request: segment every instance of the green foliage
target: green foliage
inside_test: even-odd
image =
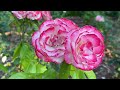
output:
[[[84,71],[84,72],[88,78],[89,79],[96,79],[96,77],[95,73],[91,70],[92,71]]]
[[[52,63],[50,63],[51,67],[52,68],[57,72],[61,71],[60,70],[60,64]]]
[[[70,76],[71,74],[72,79],[86,79],[86,77],[83,71],[79,69],[78,69],[71,65]]]
[[[69,78],[70,70],[70,65],[65,63],[64,61],[61,65],[59,74],[59,78],[62,79],[68,79]]]
[[[14,51],[13,57],[13,61],[20,55],[20,51],[22,46],[22,43],[19,43],[17,47]]]
[[[42,74],[42,79],[57,79],[58,77],[57,78],[58,74],[53,68],[47,68],[49,69]]]
[[[71,65],[70,76],[71,74],[72,79],[87,79],[85,78],[92,79],[96,79],[96,75],[95,74],[92,70],[90,71],[85,71],[78,69]]]
[[[9,11],[0,11],[0,34],[2,31],[2,33],[6,31],[10,31],[10,29],[9,24],[14,20],[13,17]]]
[[[46,66],[40,64],[36,58],[35,60],[35,56],[34,51],[33,52],[29,44],[25,43],[22,43],[17,46],[19,47],[16,47],[15,51],[13,56],[14,56],[14,62],[18,59],[15,59],[16,57],[20,56],[20,63],[21,69],[22,69],[24,73],[17,73],[19,74],[16,73],[11,76],[13,79],[14,77],[17,78],[22,78],[23,76],[23,79],[26,78],[28,73],[29,73],[29,75],[40,73],[38,74],[43,73],[47,70]],[[17,75],[21,76],[20,77],[16,77]]]
[[[47,70],[45,66],[39,64],[35,58],[34,60],[35,54],[34,56],[34,51],[32,51],[29,45],[30,44],[24,43],[26,44],[22,43],[22,47],[20,53],[20,57],[21,61],[20,59],[21,62],[20,62],[23,70],[28,73],[42,73]]]
[[[17,73],[13,74],[10,78],[9,76],[9,79],[29,79],[30,77],[29,72],[28,74],[23,72],[19,72],[21,73]]]
[[[8,68],[4,66],[2,65],[4,64],[0,64],[0,70],[1,70],[6,73],[8,72]]]

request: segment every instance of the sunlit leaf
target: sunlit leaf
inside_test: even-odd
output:
[[[30,75],[26,73],[22,72],[18,73],[16,73],[9,77],[9,79],[29,79]]]
[[[75,67],[71,65],[70,76],[71,74],[72,79],[86,79],[84,72],[84,71],[81,70],[76,68]]]
[[[27,68],[25,72],[30,73],[36,73],[36,66],[37,65],[33,64],[30,63]]]
[[[40,65],[42,64],[37,64],[36,67],[36,73],[43,73],[47,70],[46,66]]]
[[[23,72],[32,73],[42,73],[46,71],[46,69],[47,71],[46,66],[44,66],[38,63],[37,61],[38,60],[33,57],[35,57],[33,52],[28,44],[24,43],[23,42],[20,54],[21,63],[22,69],[25,71]]]
[[[22,43],[20,43],[16,48],[14,51],[13,58],[14,61],[20,54],[20,52],[22,45]]]
[[[22,43],[22,45],[20,53],[20,63],[23,70],[28,73],[36,73],[36,64],[37,62],[34,58],[34,54],[31,49],[29,45],[30,44],[24,43]]]
[[[21,58],[34,59],[34,54],[31,49],[29,45],[30,44],[24,43],[22,43],[22,47],[20,52],[20,56]]]
[[[84,71],[83,71],[79,69],[79,78],[82,79],[86,79],[86,77]]]
[[[91,70],[92,71],[84,71],[84,72],[88,78],[89,79],[96,79],[96,77],[95,73]]]
[[[57,79],[57,75],[58,75],[56,71],[54,69],[50,68],[42,74],[42,79]]]

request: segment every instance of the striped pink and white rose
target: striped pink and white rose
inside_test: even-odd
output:
[[[52,18],[50,11],[12,11],[12,12],[18,19],[22,19],[27,18],[33,20],[41,20],[43,18],[45,20],[51,20]]]
[[[105,49],[104,43],[104,39],[102,35],[95,27],[88,25],[84,26],[84,27],[72,30],[68,33],[65,45],[65,59],[66,63],[74,65],[75,67],[83,70],[92,70],[99,66],[102,61],[102,59],[104,55],[104,47]]]
[[[18,19],[22,19],[26,18],[26,14],[28,14],[26,12],[28,11],[12,11],[12,12]]]
[[[58,19],[58,18],[54,20],[48,20],[44,22],[43,22],[38,31],[34,32],[32,36],[32,45],[34,46],[36,54],[38,57],[39,58],[45,61],[46,62],[54,62],[59,64],[59,63],[63,62],[64,59],[65,45],[67,32],[71,31],[73,29],[78,28],[78,26],[70,20],[63,18]]]

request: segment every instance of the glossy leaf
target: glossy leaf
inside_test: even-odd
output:
[[[84,72],[88,78],[89,79],[96,79],[96,77],[95,73],[91,70],[92,71],[84,71]]]
[[[36,73],[43,73],[47,70],[46,66],[40,65],[42,64],[37,64],[36,67]]]
[[[71,65],[70,76],[71,74],[72,79],[86,79],[84,72],[84,71],[81,70],[76,68],[75,67]]]
[[[22,72],[18,73],[16,73],[9,77],[9,79],[29,79],[30,77],[30,75],[26,73]]]
[[[37,62],[38,61],[34,60],[34,54],[31,49],[29,45],[30,44],[24,43],[22,43],[22,45],[20,53],[20,63],[23,70],[28,73],[35,73],[36,71],[36,66],[35,66]]]
[[[58,78],[57,75],[58,75],[56,71],[54,69],[50,68],[42,74],[42,79],[57,79]]]
[[[86,79],[86,77],[84,71],[83,71],[79,69],[79,78],[82,79]]]
[[[20,52],[20,56],[21,58],[34,59],[34,54],[29,45],[30,44],[24,43],[22,43],[22,47]]]
[[[75,67],[71,65],[70,74],[72,79],[79,79],[79,73],[78,75],[77,71]]]
[[[36,65],[34,64],[29,64],[25,72],[30,73],[36,73]]]
[[[23,70],[28,73],[43,73],[47,70],[46,67],[47,66],[44,66],[38,63],[37,60],[36,58],[35,60],[34,54],[29,45],[25,43],[23,43],[22,46],[20,54],[21,61],[21,65]]]
[[[16,48],[14,51],[13,58],[14,61],[20,54],[20,52],[22,45],[22,43],[20,43]]]

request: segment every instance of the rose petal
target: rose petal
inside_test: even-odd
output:
[[[41,32],[37,31],[33,33],[32,36],[32,44],[35,48],[35,40],[39,38],[40,34],[40,33]]]
[[[42,15],[45,20],[51,20],[52,18],[52,17],[50,13],[50,11],[42,11]]]

